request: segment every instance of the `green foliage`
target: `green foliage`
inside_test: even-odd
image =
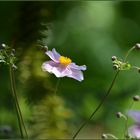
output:
[[[48,95],[38,104],[33,108],[33,113],[31,117],[32,123],[30,127],[31,134],[33,138],[42,139],[42,138],[53,139],[64,138],[68,138],[69,135],[72,130],[71,130],[72,128],[70,122],[68,124],[68,119],[69,121],[73,114],[71,110],[65,107],[65,105],[64,101],[61,97],[51,94],[49,95]]]
[[[4,44],[1,44],[0,49],[0,63],[4,63],[4,64],[13,66],[13,68],[16,68],[15,64],[16,58],[15,54],[15,50],[8,46]]]
[[[23,58],[22,56],[22,59],[19,64],[19,76],[18,80],[20,81],[19,84],[19,92],[25,97],[27,102],[30,104],[35,104],[39,102],[45,95],[53,91],[52,85],[48,78],[49,78],[47,74],[42,71],[41,68],[42,62],[44,58],[44,52],[33,45],[31,48],[26,51],[26,56],[25,54]],[[39,53],[34,53],[35,51]]]
[[[1,108],[3,109],[0,109],[1,114],[0,117],[0,138],[13,138],[17,136],[19,134],[17,134],[18,132],[17,127],[17,123],[15,122],[16,118],[17,120],[16,115],[12,115],[16,113],[13,111],[14,110],[10,111],[5,108]],[[7,118],[8,115],[8,120]]]

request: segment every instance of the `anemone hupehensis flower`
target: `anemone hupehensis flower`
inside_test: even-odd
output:
[[[129,110],[128,113],[128,115],[134,119],[135,123],[135,124],[129,127],[128,131],[131,136],[135,138],[140,138],[140,111],[136,110]]]
[[[84,79],[82,71],[86,70],[86,66],[85,65],[79,66],[74,63],[71,59],[64,56],[62,56],[54,49],[51,50],[53,51],[46,51],[46,55],[47,55],[52,59],[49,61],[47,61],[42,64],[42,70],[45,71],[49,71],[47,72],[52,73],[57,77],[66,77],[64,76],[69,77],[75,79],[79,81],[82,81]]]

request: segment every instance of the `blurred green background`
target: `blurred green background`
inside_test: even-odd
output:
[[[16,81],[18,94],[21,108],[28,132],[31,138],[72,138],[72,137],[83,121],[87,120],[89,116],[99,103],[104,96],[110,84],[115,72],[112,68],[111,56],[115,55],[119,58],[123,58],[127,51],[127,50],[140,41],[140,1],[82,1],[44,1],[40,2],[30,1],[20,2],[0,1],[0,43],[4,43],[14,47],[16,49],[17,63],[18,68],[16,72]],[[110,96],[100,110],[85,128],[80,133],[77,138],[88,138],[92,139],[97,138],[101,138],[101,133],[111,133],[122,139],[125,125],[124,120],[116,118],[115,114],[119,111],[126,112],[129,108],[132,101],[132,95],[139,94],[140,88],[139,83],[140,77],[139,73],[134,70],[121,72],[114,86]],[[84,81],[80,82],[69,78],[61,78],[56,97],[54,94],[55,88],[58,79],[55,76],[41,71],[41,66],[44,61],[49,60],[41,46],[43,45],[47,45],[49,49],[55,48],[61,54],[70,58],[79,65],[87,64],[87,69],[84,73]],[[11,96],[10,84],[8,67],[1,65],[0,68],[0,120],[0,138],[9,138],[18,137],[19,133],[16,116]],[[129,62],[135,65],[140,65],[139,56],[140,58],[140,52],[134,51],[129,57]],[[135,109],[140,109],[140,103],[136,103],[133,107]]]

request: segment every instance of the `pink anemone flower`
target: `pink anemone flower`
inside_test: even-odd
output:
[[[134,119],[135,123],[135,124],[129,127],[128,131],[131,136],[135,138],[140,138],[140,111],[136,110],[129,110],[128,113],[128,115]]]
[[[86,70],[86,66],[85,65],[79,66],[74,63],[73,63],[71,59],[60,55],[55,49],[52,49],[52,51],[46,51],[46,55],[48,55],[49,56],[51,60],[49,61],[44,62],[42,65],[42,70],[44,71],[48,71],[46,72],[52,73],[57,77],[66,77],[64,76],[69,77],[75,79],[79,81],[82,81],[84,79],[82,71]]]

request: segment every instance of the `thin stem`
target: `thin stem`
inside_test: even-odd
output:
[[[134,69],[138,69],[136,70],[140,69],[140,67],[134,66],[131,67]]]
[[[81,130],[92,118],[95,114],[100,108],[103,104],[110,93],[111,90],[113,86],[118,75],[120,71],[121,70],[117,70],[116,74],[115,75],[109,88],[106,94],[105,95],[105,96],[97,107],[91,115],[88,120],[83,123],[79,129],[78,129],[73,137],[73,140],[74,140]],[[127,58],[132,50],[135,49],[135,45],[134,47],[130,48],[126,54],[124,58],[124,62],[126,62]]]
[[[127,119],[125,123],[124,136],[124,140],[126,137],[127,135],[128,137],[128,130],[127,132],[128,126],[128,116]]]
[[[105,134],[108,136],[114,139],[119,139],[117,137],[111,134]]]
[[[22,122],[22,125],[24,129],[26,136],[27,140],[28,138],[28,133],[27,133],[25,125],[23,119],[21,111],[19,104],[17,95],[16,90],[15,81],[15,77],[13,69],[11,65],[10,66],[10,74],[11,80],[11,84],[13,91],[12,89],[13,93],[14,96],[17,109],[19,118],[20,118],[20,126]]]
[[[128,130],[127,132],[128,128],[128,115],[126,115],[126,119],[127,117],[125,124],[124,137],[125,139],[127,135],[128,137]],[[132,103],[130,105],[129,109],[131,109],[133,107],[134,103],[134,101],[132,101]]]
[[[17,105],[15,97],[15,93],[13,81],[12,71],[11,68],[12,70],[11,65],[9,70],[10,74],[10,79],[12,92],[12,95],[14,102],[16,110],[16,112],[18,120],[19,127],[21,136],[21,138],[25,138],[24,137],[22,130],[22,127],[20,119],[19,111]]]
[[[91,115],[88,120],[83,123],[79,129],[78,129],[73,137],[73,140],[74,140],[81,130],[92,118],[95,114],[100,108],[105,101],[109,94],[113,86],[118,75],[120,71],[121,70],[117,70],[116,74],[115,75],[109,88],[106,94],[105,95],[105,96],[97,107]]]
[[[60,83],[60,77],[57,81],[54,93],[55,96],[57,92],[58,91],[58,87]]]
[[[124,58],[124,61],[125,63],[129,55],[135,48],[135,46],[134,46],[128,50]],[[127,132],[128,126],[128,116],[126,116],[127,119],[126,120],[124,134],[124,139],[127,134],[128,136],[128,130]],[[134,103],[134,100],[130,106],[131,109]],[[131,67],[134,68],[138,69],[138,67],[134,66]]]
[[[127,58],[129,55],[131,51],[135,49],[135,46],[134,46],[128,50],[125,56],[124,61],[125,62],[126,62]]]

